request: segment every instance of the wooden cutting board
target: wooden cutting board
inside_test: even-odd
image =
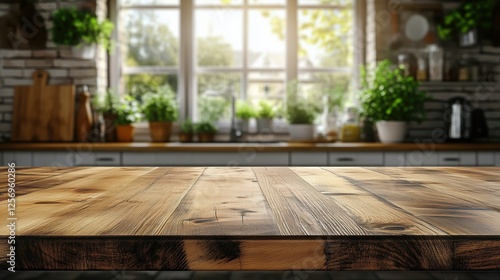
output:
[[[75,85],[46,85],[49,75],[46,71],[38,70],[33,73],[34,84],[31,86],[19,86],[15,87],[14,98],[12,135],[12,141],[33,142],[68,142],[74,140]]]

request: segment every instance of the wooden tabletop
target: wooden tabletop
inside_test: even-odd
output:
[[[215,151],[220,152],[230,152],[253,151],[263,152],[312,151],[337,151],[341,152],[350,151],[415,151],[415,150],[427,152],[438,151],[500,151],[500,143],[438,143],[432,142],[398,143],[394,144],[374,143],[302,143],[298,142],[254,143],[185,143],[172,142],[168,143],[142,143],[138,142],[128,143],[93,143],[84,142],[80,143],[0,143],[0,151],[122,151],[145,152],[211,152]]]
[[[17,169],[16,174],[16,269],[21,270],[321,270],[500,270],[500,168],[425,168],[297,167],[249,168],[231,167],[115,168],[97,167],[60,169],[46,167],[42,168]],[[0,267],[5,268],[9,233],[5,225],[0,230]],[[8,220],[6,186],[2,184],[0,200],[0,217],[4,224]],[[0,170],[0,175],[7,179],[6,168]]]

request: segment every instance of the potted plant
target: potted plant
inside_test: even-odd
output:
[[[384,143],[395,143],[403,141],[406,133],[407,123],[413,121],[421,122],[425,117],[425,110],[424,105],[427,100],[427,96],[425,92],[418,90],[419,84],[413,77],[405,76],[401,68],[391,67],[391,63],[388,59],[378,63],[374,70],[370,73],[364,66],[361,71],[362,77],[362,85],[363,89],[360,96],[362,111],[362,116],[375,123],[380,140]]]
[[[241,122],[241,129],[243,133],[248,133],[249,131],[249,121],[256,115],[254,110],[252,106],[249,104],[245,102],[239,102],[237,105],[236,112],[236,116]]]
[[[179,141],[183,143],[190,142],[194,141],[193,140],[194,129],[194,125],[190,119],[188,119],[181,125],[180,130],[179,137]]]
[[[198,138],[199,142],[204,142],[202,143],[208,142],[212,142],[214,141],[217,130],[216,126],[212,123],[207,121],[203,121],[195,125],[195,130],[198,135]]]
[[[127,96],[116,106],[116,113],[117,113],[115,121],[118,142],[132,142],[134,134],[134,127],[132,124],[139,121],[141,118],[138,102],[131,97]]]
[[[104,127],[105,133],[105,138],[106,142],[112,142],[116,141],[116,130],[115,121],[117,117],[117,110],[116,108],[119,102],[116,94],[109,88],[105,94],[101,94],[97,95],[93,98],[93,105],[96,111],[102,115],[104,121],[105,129]]]
[[[259,101],[259,105],[256,116],[257,125],[257,129],[258,133],[272,133],[273,129],[273,120],[276,114],[276,111],[272,104],[267,101],[263,100]]]
[[[493,14],[492,12],[496,4],[494,0],[479,0],[477,1],[471,1],[463,2],[458,9],[452,11],[445,16],[443,22],[437,27],[438,35],[441,39],[447,40],[458,36],[460,46],[467,47],[475,45],[478,41],[478,33],[486,34],[488,30],[491,30],[493,21]]]
[[[153,142],[168,142],[170,139],[172,128],[172,124],[178,119],[178,108],[175,99],[175,95],[170,87],[168,85],[160,88],[155,92],[144,95],[143,102],[142,111],[146,119],[149,123],[150,133]]]
[[[61,8],[55,11],[52,17],[52,24],[51,33],[53,42],[58,45],[70,46],[74,57],[86,59],[91,59],[95,57],[96,45],[102,45],[109,51],[111,47],[111,36],[114,26],[109,20],[99,21],[94,13],[84,10],[80,10],[72,7],[70,8]]]
[[[311,101],[303,97],[300,93],[298,83],[294,81],[287,86],[287,98],[285,110],[285,115],[289,125],[290,140],[297,141],[310,140],[314,139],[315,126],[314,121],[320,109],[320,108]]]

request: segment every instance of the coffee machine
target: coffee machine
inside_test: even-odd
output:
[[[488,137],[488,129],[487,122],[484,111],[478,108],[474,109],[470,102],[464,98],[460,97],[456,97],[451,99],[447,102],[444,116],[445,124],[445,130],[447,137],[447,142],[469,142],[475,139],[486,138]]]

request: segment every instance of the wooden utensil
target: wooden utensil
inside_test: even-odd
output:
[[[37,70],[32,75],[34,82],[33,86],[19,86],[15,87],[13,112],[12,141],[33,142],[64,142],[73,141],[74,135],[75,89],[74,85],[47,85],[49,74],[45,71],[41,70]]]

